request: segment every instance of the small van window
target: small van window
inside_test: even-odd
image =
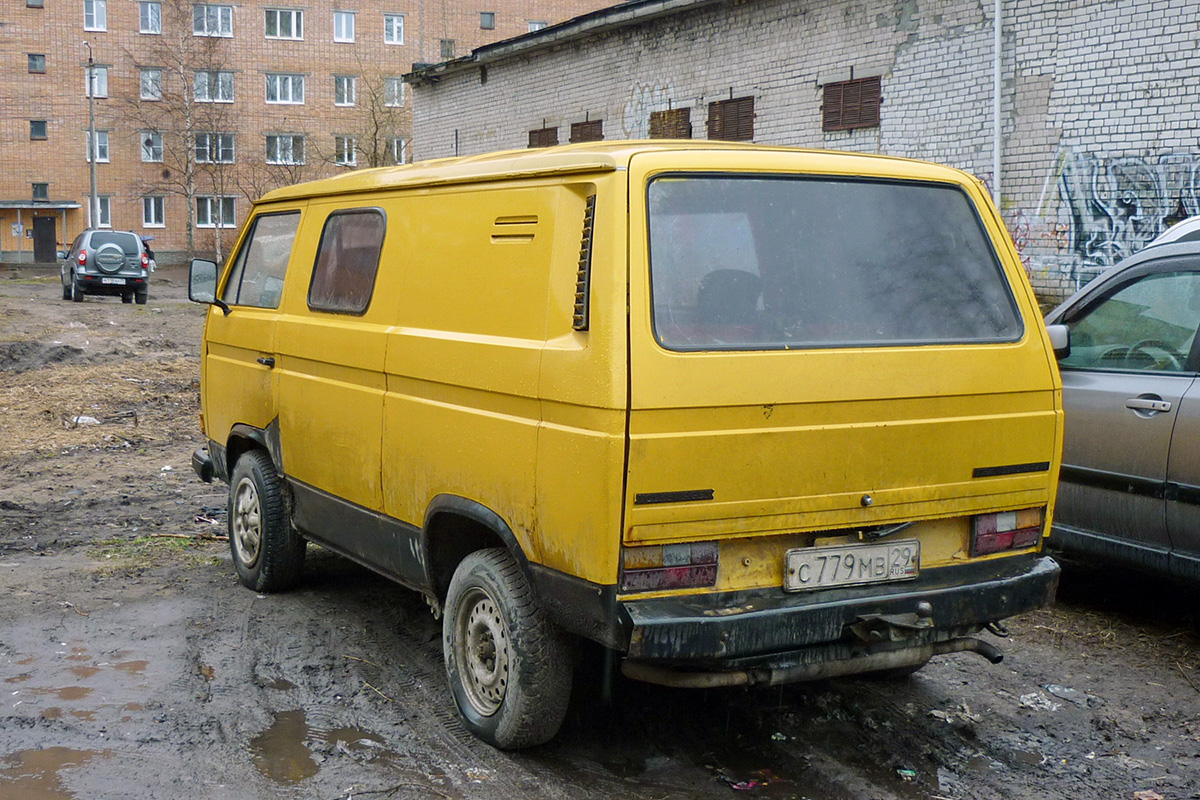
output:
[[[1010,288],[970,199],[956,188],[929,184],[784,176],[673,175],[656,178],[648,188],[650,262],[654,329],[660,344],[671,350],[756,350],[846,346],[880,346],[936,343],[1013,341],[1022,336],[1023,328]]]
[[[255,219],[253,226],[235,260],[223,292],[223,299],[227,304],[265,308],[278,308],[285,275],[300,217],[299,211],[276,214],[264,214]]]
[[[377,209],[360,209],[331,214],[325,223],[313,271],[308,297],[309,307],[314,310],[352,314],[363,314],[370,302],[382,248],[386,225],[383,213]]]

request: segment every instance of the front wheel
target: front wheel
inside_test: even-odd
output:
[[[467,727],[479,738],[501,749],[517,749],[546,743],[557,733],[565,717],[570,696],[572,671],[571,650],[566,636],[545,617],[522,570],[511,553],[501,547],[471,553],[459,565],[452,578],[446,599],[443,626],[444,657],[451,691]]]
[[[244,454],[237,461],[231,477],[228,513],[228,523],[230,547],[235,568],[242,583],[253,591],[266,592],[280,591],[290,587],[298,580],[303,570],[306,542],[292,531],[284,494],[284,487],[270,458],[262,451],[255,450]]]

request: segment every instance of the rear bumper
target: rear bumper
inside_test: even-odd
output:
[[[987,624],[1049,604],[1055,596],[1060,569],[1049,556],[1029,555],[928,571],[915,581],[821,592],[790,594],[775,590],[621,601],[632,625],[627,653],[630,658],[695,666],[744,666],[795,657],[807,649],[819,660],[845,657],[844,648],[864,643],[848,629],[865,618],[909,616],[926,621],[912,629],[907,641],[913,644],[940,641],[971,634]]]
[[[85,293],[96,295],[117,295],[145,291],[148,285],[148,280],[144,277],[88,275],[79,274],[77,277]],[[103,283],[105,278],[111,279],[116,278],[123,280],[122,284]]]
[[[207,448],[202,447],[194,451],[191,458],[192,467],[199,478],[206,483],[212,483],[215,476],[215,466]]]

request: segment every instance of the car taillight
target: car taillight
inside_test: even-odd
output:
[[[81,250],[78,255],[78,263],[81,265],[86,265],[87,257],[87,250]]]
[[[621,590],[633,592],[713,586],[716,582],[718,559],[718,545],[715,541],[666,545],[627,547],[622,550],[622,571]]]
[[[1045,507],[978,515],[973,518],[971,549],[971,556],[984,555],[1009,550],[1028,548],[1036,545],[1043,532],[1045,513]]]
[[[143,252],[141,256],[141,264],[144,269],[148,269],[149,265],[149,260],[147,255]]]

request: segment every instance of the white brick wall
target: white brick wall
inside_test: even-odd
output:
[[[967,0],[763,0],[712,6],[605,33],[552,50],[530,53],[489,65],[486,85],[475,70],[414,88],[414,154],[420,160],[460,154],[525,147],[529,130],[555,125],[565,143],[571,122],[603,118],[605,139],[646,138],[650,111],[690,105],[694,138],[706,138],[707,103],[732,96],[755,96],[755,142],[884,153],[948,163],[992,180],[992,2]],[[1004,0],[1002,211],[1037,289],[1047,301],[1061,296],[1104,267],[1142,246],[1176,216],[1200,214],[1200,144],[1196,140],[1200,107],[1200,4],[1193,0]],[[822,134],[820,81],[847,77],[852,67],[857,75],[882,74],[882,122],[878,128]]]

